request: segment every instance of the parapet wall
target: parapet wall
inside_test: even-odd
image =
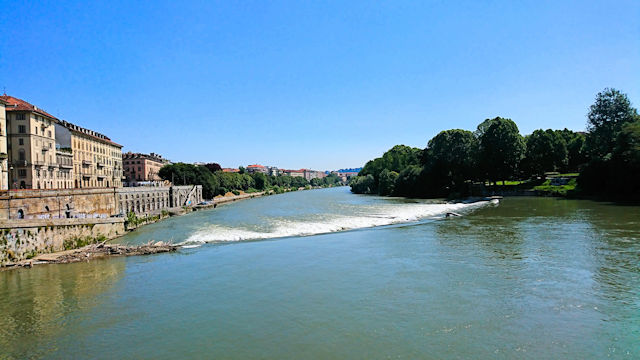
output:
[[[106,218],[116,213],[115,194],[115,189],[71,189],[67,190],[27,190],[3,192],[0,196],[0,220],[29,219],[50,219],[73,218]]]
[[[76,248],[101,239],[112,239],[125,233],[124,218],[109,218],[107,219],[46,219],[18,220],[0,221],[0,266],[33,257],[39,254],[54,252],[72,248]]]

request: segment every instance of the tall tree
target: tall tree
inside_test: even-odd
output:
[[[394,191],[396,179],[398,178],[398,172],[392,171],[385,169],[380,173],[379,179],[378,192],[381,195],[391,195]]]
[[[614,148],[617,135],[625,124],[638,120],[638,113],[636,109],[632,107],[627,95],[615,89],[605,88],[604,91],[597,94],[595,103],[590,106],[590,110],[588,114],[588,133],[585,146],[591,159],[609,159]]]
[[[549,129],[545,131],[540,129],[534,131],[531,135],[526,138],[526,143],[525,162],[530,173],[534,175],[543,175],[547,171],[554,171],[562,169],[567,164],[567,147],[564,139],[560,134]]]
[[[525,151],[525,144],[516,124],[510,119],[498,117],[492,119],[491,126],[480,136],[480,157],[486,176],[492,181],[503,180],[514,177]]]
[[[459,187],[467,180],[472,180],[474,176],[474,170],[476,165],[478,146],[478,141],[472,132],[459,129],[454,129],[441,132],[429,141],[426,151],[425,162],[429,164],[429,168],[434,169],[438,169],[438,174],[432,174],[432,176],[441,176],[446,183],[445,186],[454,188]]]

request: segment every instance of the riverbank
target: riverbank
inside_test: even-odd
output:
[[[208,202],[190,207],[182,207],[125,219],[121,218],[95,219],[58,219],[43,221],[25,220],[20,223],[21,227],[13,234],[7,230],[5,236],[15,243],[25,244],[26,248],[19,252],[22,256],[10,249],[4,251],[6,259],[0,258],[0,269],[11,269],[28,267],[39,264],[53,264],[85,261],[96,258],[110,256],[127,256],[166,252],[162,249],[166,246],[173,246],[175,251],[179,247],[164,243],[158,248],[154,250],[155,241],[145,245],[145,248],[131,247],[108,243],[148,225],[162,221],[172,217],[185,215],[195,211],[210,209],[221,205],[244,200],[276,194],[273,190],[257,192],[234,194],[230,192],[223,196],[219,196]],[[106,229],[102,223],[112,224],[119,224],[120,228],[114,230],[110,228]],[[288,188],[285,192],[314,189],[318,188],[300,188],[294,190]],[[83,232],[74,232],[72,238],[68,230],[77,228]],[[63,239],[62,234],[73,241]],[[57,227],[61,227],[60,234],[56,231]],[[104,244],[97,249],[97,244]],[[4,247],[10,245],[8,240]]]
[[[0,268],[0,271],[18,268],[30,268],[35,265],[50,264],[62,264],[80,262],[109,257],[157,254],[176,251],[179,247],[177,246],[160,242],[147,244],[136,246],[128,246],[117,244],[107,244],[107,240],[101,243],[89,245],[76,249],[38,255],[31,259],[22,260]]]

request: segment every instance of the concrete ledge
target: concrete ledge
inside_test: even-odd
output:
[[[93,188],[91,189],[60,189],[38,190],[31,189],[27,190],[18,190],[4,191],[0,192],[0,199],[13,199],[39,197],[56,197],[65,196],[82,195],[105,194],[114,194],[116,188]]]

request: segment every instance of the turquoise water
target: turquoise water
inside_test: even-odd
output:
[[[150,358],[301,359],[372,358],[587,359],[640,358],[640,207],[618,206],[598,202],[544,198],[508,198],[497,204],[454,205],[349,194],[347,187],[291,193],[240,202],[150,225],[120,240],[127,243],[167,240],[201,247],[184,249],[176,253],[47,266],[0,272],[0,358]],[[446,219],[442,215],[451,210],[464,216]]]

